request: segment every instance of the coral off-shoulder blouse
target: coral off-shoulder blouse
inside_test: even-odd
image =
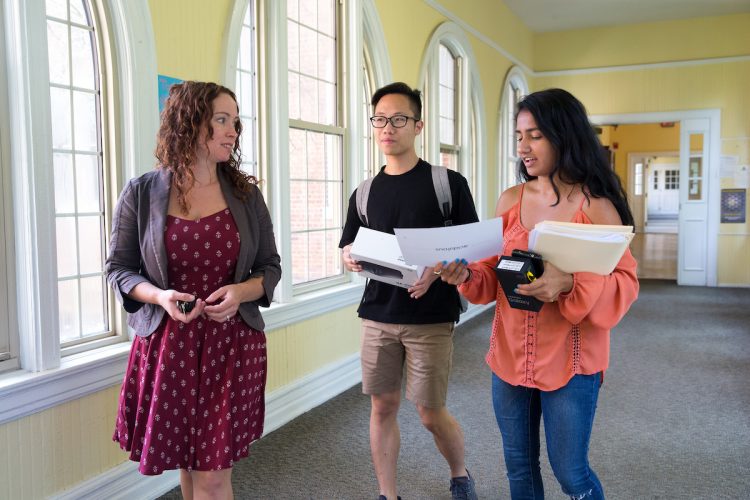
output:
[[[636,262],[628,248],[611,274],[604,276],[591,273],[573,273],[573,288],[567,293],[559,295],[556,302],[544,304],[539,313],[511,308],[493,271],[499,257],[493,257],[468,265],[472,271],[470,280],[459,286],[459,290],[470,302],[486,304],[496,299],[496,306],[489,349],[486,360],[492,371],[506,383],[549,391],[565,386],[574,375],[604,373],[609,363],[610,331],[619,322],[637,297],[639,288],[636,272]],[[520,216],[521,196],[518,202],[503,214],[503,255],[510,255],[513,249],[528,249],[529,232],[521,223]],[[593,223],[580,207],[571,221],[578,223]]]

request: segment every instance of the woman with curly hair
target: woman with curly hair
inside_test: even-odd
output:
[[[213,83],[185,82],[172,86],[161,119],[156,156],[159,162],[156,169],[128,182],[122,192],[113,217],[110,251],[106,266],[108,280],[126,311],[135,336],[121,391],[114,440],[138,462],[141,474],[152,475],[179,468],[184,498],[232,498],[231,472],[234,462],[248,455],[250,446],[263,432],[266,371],[266,343],[259,306],[269,306],[281,273],[280,258],[276,250],[271,219],[255,178],[239,170],[241,128],[236,97],[231,90]]]
[[[545,261],[543,276],[528,284],[518,285],[516,293],[533,297],[545,303],[539,312],[512,308],[495,276],[496,256],[468,265],[459,260],[441,268],[441,279],[452,284],[472,303],[496,302],[494,322],[486,360],[492,372],[492,395],[496,419],[502,436],[505,461],[512,499],[544,498],[540,461],[540,424],[543,417],[547,452],[552,469],[564,493],[574,499],[604,499],[603,488],[588,459],[589,444],[599,391],[609,360],[610,330],[617,324],[637,298],[639,286],[636,274],[636,261],[627,250],[611,274],[604,276],[584,272],[566,273]],[[605,225],[633,225],[633,218],[619,179],[610,166],[581,102],[564,89],[549,89],[530,94],[519,101],[516,116],[516,133],[519,176],[524,182],[503,192],[497,202],[496,216],[503,218],[503,237],[501,255],[511,255],[514,249],[528,250],[529,230],[539,222],[546,220]]]

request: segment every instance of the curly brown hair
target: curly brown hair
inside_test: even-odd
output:
[[[159,162],[158,168],[166,168],[173,173],[172,183],[178,192],[178,201],[183,214],[189,214],[187,195],[194,185],[195,178],[190,167],[196,159],[196,152],[202,126],[207,126],[208,138],[212,138],[214,132],[210,122],[213,112],[213,102],[222,92],[228,95],[237,103],[235,93],[226,87],[210,82],[185,81],[171,86],[161,117],[161,123],[157,138],[157,145],[155,155]],[[251,191],[251,185],[259,183],[257,178],[240,170],[241,161],[240,138],[242,126],[238,119],[235,126],[237,136],[232,153],[228,161],[219,163],[216,167],[227,175],[234,186],[235,194],[243,201]]]

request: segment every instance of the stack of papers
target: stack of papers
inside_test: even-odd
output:
[[[529,250],[539,254],[547,261],[566,273],[587,272],[606,275],[611,273],[628,247],[634,235],[632,226],[604,225],[571,223],[550,221],[542,221],[536,225],[529,235]]]

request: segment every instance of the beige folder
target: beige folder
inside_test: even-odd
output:
[[[529,250],[541,255],[546,260],[564,272],[570,273],[581,272],[590,272],[602,275],[606,275],[612,272],[632,240],[634,234],[632,226],[602,225],[571,223],[550,221],[543,221],[535,225],[529,236]]]

